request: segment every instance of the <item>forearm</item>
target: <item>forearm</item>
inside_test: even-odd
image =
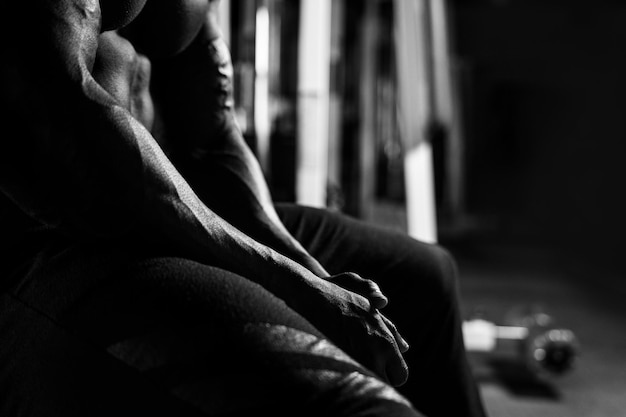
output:
[[[162,106],[164,123],[170,130],[166,132],[166,141],[171,148],[173,161],[203,202],[225,219],[250,236],[304,265],[319,276],[328,276],[327,272],[293,237],[285,228],[275,211],[270,193],[259,163],[245,142],[234,117],[232,91],[232,71],[229,54],[221,39],[206,39],[215,35],[215,31],[207,30],[180,56],[164,63],[157,64],[154,81],[157,100]]]
[[[323,268],[286,229],[275,211],[274,205],[257,161],[243,142],[241,135],[237,131],[228,133],[230,143],[206,153],[199,159],[188,159],[177,166],[203,202],[218,214],[248,235],[303,265],[319,276],[327,277],[328,273]]]

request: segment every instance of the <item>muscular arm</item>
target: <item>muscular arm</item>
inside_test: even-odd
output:
[[[166,141],[172,150],[172,158],[175,165],[190,184],[203,202],[222,217],[250,236],[303,265],[320,277],[328,277],[328,273],[286,230],[275,211],[270,193],[260,166],[244,140],[234,117],[232,86],[232,66],[228,50],[210,13],[204,26],[195,40],[186,51],[172,59],[163,61],[154,60],[154,80],[156,100],[161,103],[162,116],[170,129],[165,131]],[[129,29],[132,40],[132,23]]]
[[[97,2],[76,0],[57,2],[50,0],[42,6],[36,36],[23,40],[19,50],[37,52],[29,57],[16,56],[2,67],[4,83],[10,92],[2,98],[9,113],[3,116],[5,127],[16,134],[12,137],[4,136],[0,168],[0,188],[23,210],[46,226],[80,241],[95,241],[128,239],[145,243],[153,241],[183,256],[225,267],[246,276],[259,276],[269,287],[274,287],[273,280],[289,275],[309,279],[312,275],[296,264],[242,233],[206,207],[170,162],[148,131],[91,76],[99,37],[99,11]]]
[[[406,368],[396,342],[397,336],[381,314],[371,309],[367,299],[317,277],[305,268],[245,235],[207,208],[173,166],[148,131],[116,100],[93,79],[92,72],[99,36],[100,11],[98,2],[91,0],[42,0],[32,5],[31,36],[16,43],[0,66],[4,92],[1,98],[3,127],[13,135],[3,135],[0,157],[0,190],[17,204],[22,210],[48,227],[79,241],[134,241],[139,245],[153,240],[175,254],[226,268],[263,285],[308,319],[335,342],[383,377],[400,384],[406,377]]]

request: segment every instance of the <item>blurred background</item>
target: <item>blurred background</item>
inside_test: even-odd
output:
[[[474,364],[488,408],[492,416],[626,416],[626,278],[626,198],[622,198],[626,161],[626,3],[604,0],[221,0],[220,21],[233,56],[237,113],[244,135],[260,160],[275,199],[331,208],[447,247],[459,262],[461,302],[465,318],[479,313],[497,324],[518,306],[541,306],[564,327],[574,330],[580,342],[580,354],[573,369],[562,376],[523,384],[478,360]]]

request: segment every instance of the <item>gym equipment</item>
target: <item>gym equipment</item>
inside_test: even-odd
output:
[[[580,343],[572,330],[558,326],[553,317],[547,314],[537,307],[523,307],[510,310],[503,324],[499,325],[478,315],[464,322],[462,327],[466,351],[485,354],[488,359],[514,363],[529,372],[536,377],[551,377],[565,374],[573,369],[580,352]]]

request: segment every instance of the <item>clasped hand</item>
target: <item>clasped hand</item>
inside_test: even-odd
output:
[[[388,301],[375,282],[365,279],[354,273],[343,273],[328,278],[319,283],[317,294],[325,298],[325,302],[317,304],[310,320],[335,343],[355,359],[392,385],[397,386],[402,385],[408,377],[408,368],[402,354],[410,348],[393,323],[378,310],[385,307]]]

